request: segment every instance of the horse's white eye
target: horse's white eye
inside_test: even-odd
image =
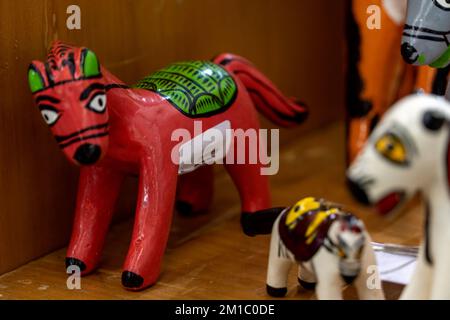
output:
[[[96,95],[89,101],[88,108],[93,111],[99,113],[103,113],[106,109],[106,100],[107,102],[106,95],[103,93],[101,93]]]
[[[436,5],[442,9],[448,11],[450,11],[450,0],[434,0]]]
[[[54,125],[59,118],[59,114],[57,111],[53,110],[46,109],[42,109],[41,112],[41,114],[45,122],[50,126]]]

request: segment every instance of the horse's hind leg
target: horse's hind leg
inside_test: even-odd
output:
[[[291,261],[289,257],[286,249],[282,243],[279,236],[278,227],[278,221],[276,221],[272,230],[272,235],[270,244],[270,248],[268,266],[266,284],[266,290],[269,295],[273,297],[284,297],[287,293],[289,271],[293,265],[293,261]]]
[[[298,279],[299,285],[303,288],[307,290],[314,290],[316,286],[317,282],[317,280],[314,273],[309,270],[306,266],[307,265],[299,264],[298,271]]]
[[[252,236],[258,234],[253,229],[250,223],[246,223],[246,221],[251,215],[260,210],[266,209],[271,207],[271,203],[268,177],[261,174],[262,165],[258,164],[225,164],[226,169],[230,175],[239,192],[241,200],[241,225],[245,234]]]
[[[176,208],[179,213],[185,216],[189,216],[207,212],[212,202],[214,183],[214,170],[213,166],[206,165],[190,173],[179,176],[178,180],[176,202]]]

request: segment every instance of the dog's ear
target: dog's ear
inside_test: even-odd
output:
[[[422,119],[424,127],[429,130],[435,132],[440,130],[447,121],[445,115],[435,111],[426,111],[423,116],[423,119]]]
[[[445,115],[439,112],[435,111],[426,111],[423,116],[423,124],[425,128],[433,132],[439,131],[445,124],[449,122]],[[447,177],[447,184],[450,191],[450,135],[447,144],[447,148],[445,160],[445,170]]]

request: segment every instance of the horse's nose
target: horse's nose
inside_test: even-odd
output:
[[[347,185],[349,189],[355,198],[357,200],[363,204],[368,205],[370,204],[366,191],[356,182],[351,179],[352,178],[347,178]]]
[[[404,42],[401,47],[401,53],[403,58],[406,62],[410,64],[414,64],[418,59],[419,55],[417,51],[413,46],[406,42]]]
[[[101,155],[101,148],[97,145],[87,143],[78,147],[75,153],[74,158],[76,161],[82,165],[90,165],[96,163],[99,159]]]

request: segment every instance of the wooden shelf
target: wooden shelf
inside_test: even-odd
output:
[[[157,285],[139,293],[125,291],[120,285],[121,267],[129,244],[132,224],[131,220],[116,224],[110,232],[100,268],[93,274],[83,278],[81,282],[82,289],[73,291],[67,289],[64,268],[65,249],[59,250],[0,277],[0,299],[245,299],[269,299],[265,292],[265,283],[269,237],[248,238],[242,234],[239,224],[239,202],[237,194],[229,178],[222,170],[218,170],[216,186],[217,191],[211,212],[207,215],[189,219],[175,215],[169,246],[165,256],[164,270]],[[418,245],[422,229],[422,210],[418,204],[410,206],[406,212],[389,219],[380,218],[371,210],[360,206],[353,201],[344,184],[344,125],[336,124],[302,136],[283,148],[280,157],[280,173],[271,179],[274,205],[289,205],[305,196],[319,196],[343,204],[364,219],[375,241]],[[295,272],[290,277],[288,299],[315,299],[314,294],[298,289]],[[396,299],[401,291],[401,285],[385,284],[386,297]],[[347,288],[344,293],[347,298],[356,298],[353,288]]]

